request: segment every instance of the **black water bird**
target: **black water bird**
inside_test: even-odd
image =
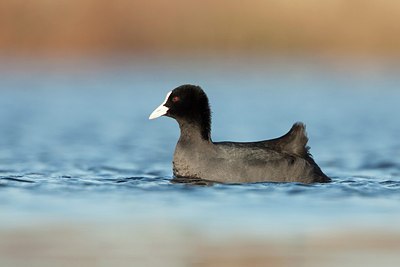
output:
[[[211,113],[208,98],[204,92],[199,86],[189,85],[182,85],[168,93],[163,103],[151,113],[149,119],[154,119],[164,115],[173,118],[178,122],[180,129],[180,137],[175,150],[173,161],[173,173],[175,177],[185,180],[200,179],[210,181],[225,183],[281,182],[320,183],[329,182],[330,178],[326,176],[312,158],[307,145],[308,140],[304,123],[295,123],[289,132],[279,138],[255,142],[212,142],[211,137]]]

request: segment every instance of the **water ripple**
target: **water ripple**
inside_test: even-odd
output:
[[[4,181],[9,181],[21,183],[35,183],[35,182],[31,180],[18,178],[14,177],[4,177],[0,178],[0,179]],[[17,177],[21,177],[23,176],[19,176]]]

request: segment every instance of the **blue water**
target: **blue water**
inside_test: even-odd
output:
[[[141,224],[167,222],[202,230],[206,233],[231,233],[281,235],[306,231],[365,228],[400,232],[400,227],[400,104],[400,79],[395,67],[376,69],[360,65],[348,69],[310,61],[288,61],[278,64],[267,60],[218,62],[166,61],[147,62],[143,60],[121,61],[101,62],[5,62],[0,68],[0,227],[6,228],[20,225],[94,222]],[[168,117],[150,121],[148,117],[152,110],[161,103],[169,90],[183,83],[200,84],[208,94],[213,110],[212,138],[216,141],[253,141],[277,137],[284,134],[296,120],[306,122],[312,153],[317,163],[333,179],[333,183],[312,185],[263,183],[239,185],[196,186],[170,183],[172,174],[171,159],[179,133],[177,123]]]

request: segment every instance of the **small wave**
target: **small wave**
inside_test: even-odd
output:
[[[138,182],[142,181],[146,179],[145,177],[126,177],[128,178],[124,178],[114,179],[115,184],[116,183],[126,183],[131,182],[133,181]]]
[[[33,181],[24,179],[13,177],[4,177],[0,179],[3,180],[11,181],[15,182],[30,183],[36,183]]]
[[[388,188],[400,188],[400,181],[387,180],[385,181],[379,182],[379,184],[384,186]]]
[[[387,161],[366,162],[360,166],[360,169],[376,169],[380,170],[393,169],[400,169],[400,167],[399,163],[392,161],[387,160]]]
[[[104,171],[108,172],[119,173],[137,173],[137,170],[125,168],[121,168],[108,166],[98,166],[94,167],[90,167],[86,170],[91,171],[96,173]]]

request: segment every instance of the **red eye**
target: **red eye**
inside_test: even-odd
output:
[[[179,101],[181,99],[177,96],[175,96],[172,98],[172,102],[174,102],[174,103]]]

